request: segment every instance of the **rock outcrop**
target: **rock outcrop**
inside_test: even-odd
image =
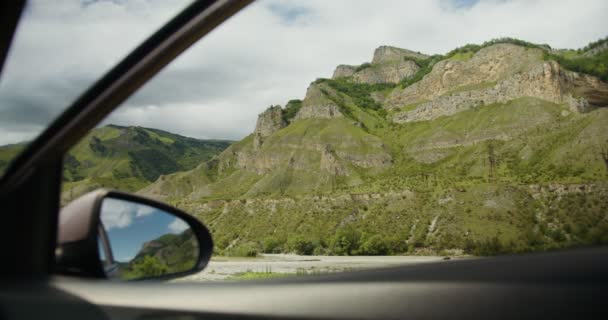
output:
[[[335,70],[332,77],[333,79],[343,77],[349,77],[355,74],[356,70],[357,70],[357,66],[345,65],[338,65]]]
[[[398,48],[390,46],[381,46],[375,49],[372,61],[372,64],[381,64],[386,63],[403,61],[407,58],[420,59],[425,59],[429,57],[424,54],[406,49]]]
[[[270,107],[262,113],[258,115],[258,117],[255,128],[254,133],[258,134],[263,137],[266,137],[272,134],[278,130],[286,126],[285,122],[282,118],[282,110],[281,106],[278,105]]]
[[[338,105],[330,99],[327,95],[327,93],[334,90],[322,83],[313,83],[308,87],[305,99],[303,100],[301,109],[299,110],[294,119],[299,120],[311,118],[323,118],[327,119],[341,117],[343,116],[339,109]]]
[[[287,125],[282,116],[282,110],[281,106],[278,105],[270,107],[262,113],[258,115],[256,126],[254,132],[254,145],[257,149],[263,142],[263,139],[284,127]]]
[[[353,81],[360,83],[374,84],[385,83],[390,83],[395,84],[404,79],[412,77],[420,68],[413,60],[429,58],[426,55],[408,50],[387,46],[381,46],[375,50],[373,58],[371,63],[366,63],[359,66],[343,65],[337,66],[331,78],[352,77]]]
[[[353,81],[360,83],[366,83],[370,84],[387,83],[397,84],[403,79],[412,77],[420,68],[414,61],[406,60],[396,61],[385,64],[373,64],[369,67],[365,68],[358,72],[353,74]]]
[[[416,105],[415,109],[395,113],[393,120],[398,123],[414,121],[432,120],[441,116],[451,115],[475,106],[504,102],[522,97],[533,97],[560,104],[567,104],[571,111],[583,112],[594,106],[605,106],[608,102],[608,85],[593,77],[565,70],[555,62],[542,60],[542,50],[526,48],[509,44],[498,44],[483,49],[466,61],[445,60],[436,64],[431,72],[420,81],[402,90],[396,90],[387,98],[385,106],[390,109]],[[585,97],[580,96],[583,91]]]

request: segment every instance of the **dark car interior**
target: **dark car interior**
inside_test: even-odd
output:
[[[605,305],[608,285],[608,248],[599,247],[445,262],[305,277],[296,277],[239,283],[170,283],[163,281],[118,282],[102,278],[94,273],[66,272],[58,266],[55,258],[57,248],[62,162],[65,153],[114,109],[186,49],[247,5],[251,1],[228,0],[196,1],[144,42],[87,90],[14,161],[0,182],[0,202],[4,219],[0,225],[2,252],[0,298],[0,319],[327,319],[431,319],[446,318],[469,319],[538,319],[607,318],[608,310]],[[0,73],[26,1],[15,0],[0,3]]]

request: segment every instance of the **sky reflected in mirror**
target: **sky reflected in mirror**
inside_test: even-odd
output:
[[[133,259],[140,251],[145,243],[158,238],[166,234],[179,234],[188,229],[188,225],[181,219],[176,217],[171,214],[153,207],[141,204],[113,198],[106,198],[103,202],[101,210],[101,220],[107,232],[114,255],[114,259],[120,262],[127,262]]]

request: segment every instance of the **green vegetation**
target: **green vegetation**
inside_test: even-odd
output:
[[[294,253],[306,255],[466,254],[487,255],[544,250],[584,245],[607,243],[606,226],[600,217],[608,208],[604,199],[608,192],[608,167],[604,150],[608,150],[608,109],[598,108],[585,113],[573,113],[567,107],[538,99],[524,97],[504,103],[474,106],[467,110],[432,120],[399,124],[389,123],[381,104],[372,98],[373,94],[394,89],[390,84],[360,84],[347,77],[336,79],[320,79],[316,81],[324,99],[334,102],[345,116],[333,119],[306,119],[293,122],[265,139],[264,145],[254,152],[250,137],[232,146],[231,151],[243,158],[272,159],[273,168],[262,174],[231,166],[221,172],[216,165],[205,172],[211,181],[205,183],[204,191],[189,193],[190,198],[172,197],[176,205],[193,212],[213,230],[217,246],[216,253],[229,256],[256,256],[260,253]],[[441,59],[467,60],[482,48],[499,43],[507,43],[548,51],[549,47],[506,38],[458,48],[448,53],[423,59],[408,58],[422,68],[413,76],[398,85],[405,88],[422,79]],[[450,94],[494,86],[494,81],[454,87]],[[602,53],[583,57],[581,52],[561,59],[602,59]],[[226,164],[235,163],[233,157],[227,154],[219,160]],[[599,62],[584,72],[590,73],[603,69]],[[422,101],[402,108],[409,111]]]
[[[170,273],[167,266],[161,262],[158,258],[151,256],[145,256],[130,266],[128,270],[123,271],[120,277],[124,280],[141,279],[145,278],[158,277]]]
[[[608,81],[608,50],[605,50],[595,55],[589,56],[577,55],[579,56],[569,57],[545,52],[545,60],[553,60],[559,63],[563,67],[569,70],[580,73],[587,74],[597,77],[604,81]]]
[[[372,65],[369,63],[364,63],[356,67],[355,72],[358,72],[371,67]]]
[[[249,280],[262,280],[267,279],[282,278],[296,275],[297,274],[283,273],[274,273],[270,271],[266,272],[257,272],[250,271],[234,275],[228,278],[228,280],[238,281]]]
[[[603,46],[605,47],[608,42],[608,36],[606,36],[606,37],[590,43],[584,47],[580,50],[578,51],[586,52]]]
[[[302,106],[302,102],[301,100],[293,99],[295,100],[290,100],[282,110],[282,115],[281,113],[282,118],[285,123],[290,123]]]
[[[394,85],[386,83],[378,84],[357,83],[348,78],[340,78],[336,79],[319,79],[314,83],[325,83],[337,91],[346,95],[354,101],[352,102],[360,108],[377,111],[382,109],[382,106],[371,97],[372,92],[380,91],[394,87]]]
[[[201,140],[185,137],[155,129],[136,127],[125,127],[109,125],[104,127],[95,129],[68,153],[64,160],[64,182],[62,200],[66,202],[82,194],[94,189],[103,187],[128,191],[136,191],[157,180],[160,176],[180,171],[192,169],[203,161],[209,160],[229,146],[230,142],[215,140]]]
[[[435,55],[425,59],[416,59],[408,57],[404,59],[413,61],[421,68],[414,76],[402,80],[399,85],[404,88],[419,81],[432,70],[434,64],[442,60],[449,59],[460,61],[465,61],[469,59],[481,49],[497,44],[512,44],[528,48],[533,48],[543,50],[546,59],[556,61],[565,68],[569,70],[581,73],[593,75],[605,81],[608,81],[608,51],[604,51],[596,55],[587,57],[579,56],[574,58],[550,53],[551,47],[545,44],[541,45],[513,38],[500,38],[487,41],[480,45],[474,44],[469,44],[455,49],[444,55]],[[592,43],[578,52],[585,52],[603,45],[608,41],[608,37]]]
[[[123,263],[121,267],[121,277],[126,280],[131,279],[137,279],[151,277],[156,277],[167,274],[171,274],[183,272],[190,270],[194,267],[198,259],[198,247],[192,231],[189,229],[179,234],[167,234],[163,235],[158,238],[144,244],[143,246],[133,259],[127,263]]]
[[[129,151],[128,154],[132,160],[133,171],[139,171],[144,178],[149,181],[154,181],[161,175],[175,172],[181,169],[177,162],[172,159],[172,158],[161,151],[153,149],[141,149],[143,150]]]
[[[176,138],[147,130],[132,133],[134,144],[154,145],[148,151],[128,150],[129,162],[112,167],[112,177],[124,177],[135,188],[137,182],[160,176],[154,184],[144,189],[142,193],[161,197],[195,215],[207,224],[214,234],[216,254],[234,257],[255,257],[262,253],[295,253],[303,255],[331,255],[460,254],[489,255],[608,243],[608,226],[604,220],[608,188],[608,108],[596,108],[583,113],[572,112],[567,106],[525,96],[505,103],[477,104],[464,111],[430,120],[397,124],[389,121],[378,97],[396,88],[391,84],[360,84],[347,77],[336,79],[318,79],[306,103],[323,106],[333,102],[345,117],[293,119],[303,103],[298,100],[289,101],[281,115],[287,126],[264,138],[264,143],[255,145],[253,135],[231,145],[228,151],[187,171],[163,175],[182,166],[181,158],[162,145],[175,144]],[[429,73],[437,62],[447,59],[466,61],[482,48],[499,43],[509,43],[548,52],[548,46],[504,38],[456,49],[446,54],[422,59],[405,58],[415,62],[421,69],[412,77],[401,81],[400,88],[412,85]],[[563,64],[565,68],[580,68],[590,74],[603,72],[603,53],[552,51],[555,58],[576,62],[579,66]],[[86,145],[89,153],[99,158],[113,157],[117,154],[110,141],[122,135],[108,131]],[[87,159],[75,153],[73,158],[66,159],[69,175],[78,183],[80,167],[87,166]],[[490,87],[497,84],[491,81],[451,87],[450,94]],[[273,277],[272,272],[248,272],[244,278]],[[402,108],[398,111],[414,110],[426,97]],[[534,49],[533,54],[537,62],[541,53]]]
[[[444,57],[440,55],[435,55],[425,59],[419,59],[407,58],[407,59],[415,62],[420,68],[412,77],[402,79],[399,84],[400,87],[403,88],[407,87],[423,79],[425,75],[431,72],[434,65],[438,62],[444,59]]]
[[[306,171],[305,176],[278,167],[267,177],[260,176],[249,185],[261,186],[260,181],[274,177],[267,190],[283,190],[279,193],[238,196],[238,189],[230,187],[234,193],[225,200],[202,199],[198,202],[176,202],[178,206],[195,213],[213,229],[218,254],[245,256],[261,253],[291,252],[306,255],[364,255],[464,253],[482,255],[543,250],[606,242],[599,213],[608,209],[603,198],[608,192],[608,168],[602,159],[602,144],[607,146],[608,109],[600,109],[584,114],[563,115],[567,107],[531,98],[524,98],[505,103],[478,107],[436,120],[395,125],[387,124],[373,131],[392,151],[392,166],[385,171],[352,167],[349,176],[334,180],[326,187],[312,191],[326,177],[321,171]],[[276,154],[295,141],[320,141],[337,146],[353,137],[368,139],[371,135],[352,124],[352,120],[340,119],[306,119],[294,123],[270,137],[268,147]],[[554,185],[570,188],[567,196],[551,191]],[[367,145],[360,145],[348,151],[352,157],[361,153]],[[217,203],[204,210],[195,210],[203,203]],[[448,144],[445,148],[433,149],[426,145]],[[586,210],[567,217],[577,206]],[[580,137],[587,132],[604,132],[595,136]],[[303,160],[313,168],[317,160]],[[579,184],[587,189],[579,196]],[[304,152],[301,156],[313,157],[311,152]],[[511,135],[506,141],[503,136],[506,131]],[[552,208],[560,208],[558,217]]]

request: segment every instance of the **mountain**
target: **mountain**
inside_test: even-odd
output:
[[[328,254],[466,253],[485,254],[529,251],[608,242],[607,202],[608,186],[608,52],[605,39],[580,50],[559,50],[514,39],[497,39],[478,45],[468,45],[443,55],[429,55],[385,45],[375,50],[372,61],[358,66],[338,65],[331,79],[319,79],[311,83],[303,100],[291,100],[285,107],[273,106],[258,116],[255,132],[190,171],[165,175],[139,192],[170,202],[196,215],[212,229],[219,253],[230,254],[253,251]]]
[[[160,130],[140,127],[126,127],[114,125],[108,125],[93,130],[69,152],[64,161],[64,178],[62,198],[63,203],[67,202],[84,193],[102,187],[131,191],[136,191],[155,181],[161,175],[192,169],[203,161],[207,161],[228,147],[231,142],[219,140],[202,140],[186,137]],[[8,163],[25,145],[25,143],[0,147],[0,167],[2,171]]]
[[[104,187],[129,191],[136,191],[155,181],[162,175],[190,169],[220,153],[230,145],[231,141],[213,140],[202,140],[186,137],[156,129],[137,127],[125,127],[113,125],[109,125],[94,130],[73,148],[65,159],[64,184],[63,196],[68,200],[93,189]]]
[[[192,230],[189,229],[179,234],[168,233],[148,242],[144,243],[142,247],[132,260],[128,262],[119,262],[121,279],[133,279],[158,276],[165,274],[169,274],[188,271],[193,269],[198,259],[199,249]]]

